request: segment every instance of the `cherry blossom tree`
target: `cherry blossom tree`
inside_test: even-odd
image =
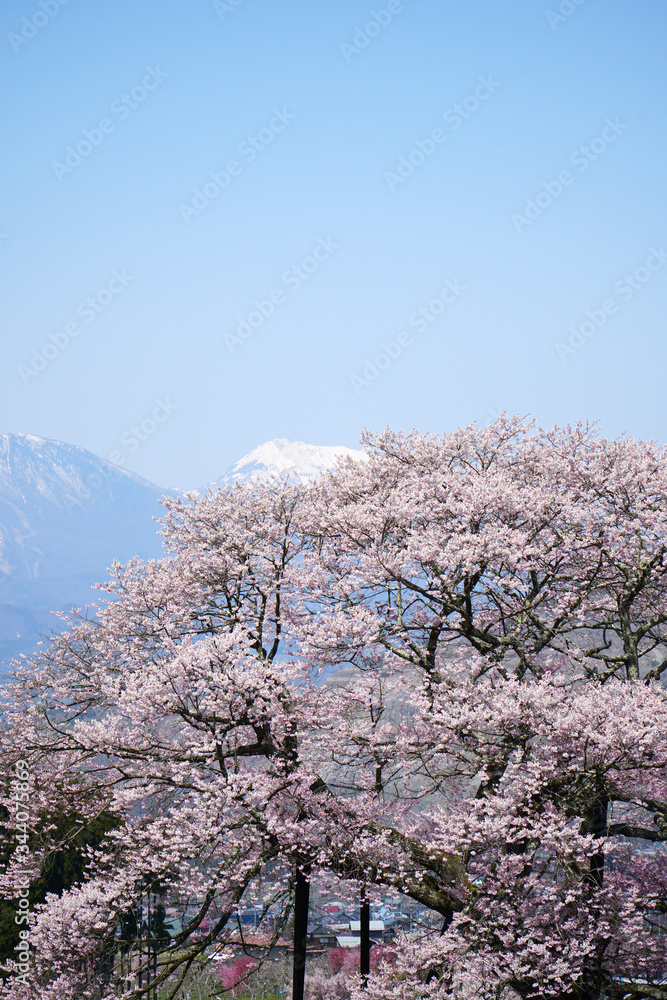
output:
[[[414,688],[425,688],[427,706],[450,675],[449,665],[462,657],[465,677],[480,679],[489,671],[506,680],[542,678],[556,671],[571,682],[584,677],[597,686],[616,676],[632,681],[659,679],[665,670],[665,565],[666,467],[663,452],[650,442],[606,441],[584,426],[543,433],[517,419],[503,418],[485,431],[469,427],[439,438],[387,433],[365,438],[369,461],[341,469],[324,479],[310,503],[308,530],[312,540],[302,573],[315,600],[301,615],[302,642],[321,663],[349,663],[367,674],[375,658],[404,665]],[[587,798],[576,805],[582,833],[594,836],[596,849],[589,860],[590,882],[600,889],[605,865],[602,837],[608,831],[661,842],[665,831],[664,798],[656,797],[654,820],[642,825],[609,822],[612,807],[622,801],[602,778],[586,782]],[[514,743],[503,741],[481,774],[475,795],[484,801],[492,794],[510,762]],[[581,970],[575,987],[584,995],[599,996],[601,961],[591,958]],[[375,788],[384,788],[384,769],[397,758],[374,747]],[[454,898],[449,913],[442,907],[447,926],[458,909]],[[379,696],[374,711],[379,717],[387,700]]]
[[[125,820],[106,851],[98,851],[85,886],[47,904],[33,929],[37,958],[50,973],[62,968],[67,986],[54,979],[54,996],[74,995],[66,989],[88,989],[87,968],[72,983],[72,948],[88,948],[87,965],[146,876],[160,880],[165,892],[197,903],[197,913],[181,936],[178,963],[186,968],[230,922],[245,891],[270,862],[281,861],[280,841],[271,824],[292,806],[282,801],[296,765],[295,718],[290,685],[294,672],[288,664],[276,665],[282,626],[281,591],[285,569],[302,545],[291,524],[300,491],[281,487],[262,491],[239,487],[212,503],[173,504],[164,523],[170,555],[162,564],[117,566],[110,589],[113,598],[95,619],[80,621],[55,641],[39,662],[24,669],[22,696],[13,706],[21,747],[41,785],[63,788],[74,798],[96,797],[96,807]],[[212,929],[195,942],[191,935],[206,916],[213,916]],[[73,911],[82,927],[73,941]]]
[[[440,438],[390,432],[364,438],[369,461],[344,465],[325,478],[310,498],[309,533],[320,542],[309,562],[308,584],[319,597],[311,618],[313,649],[330,659],[364,657],[371,642],[424,671],[432,671],[439,651],[459,641],[519,676],[541,672],[540,655],[549,649],[577,659],[588,676],[602,680],[613,674],[633,679],[661,675],[667,668],[663,652],[667,619],[664,595],[667,566],[667,466],[663,452],[651,442],[607,441],[583,426],[541,433],[518,418],[502,418],[488,429],[464,428]]]
[[[543,432],[516,418],[502,418],[488,429],[469,427],[439,438],[387,433],[365,437],[366,462],[344,462],[310,487],[274,480],[166,502],[164,559],[114,567],[109,600],[23,664],[7,697],[3,752],[8,771],[20,757],[32,773],[33,827],[57,802],[71,802],[82,822],[103,815],[116,818],[105,842],[92,852],[84,882],[34,910],[30,986],[9,978],[6,997],[112,997],[123,987],[107,957],[118,921],[147,880],[159,884],[166,898],[192,904],[194,914],[162,959],[157,983],[177,996],[187,971],[233,928],[243,901],[258,893],[280,911],[275,937],[290,914],[290,888],[322,870],[355,884],[396,889],[441,915],[441,934],[399,944],[396,963],[371,971],[366,996],[542,996],[667,998],[664,936],[655,932],[667,907],[664,837],[667,832],[667,707],[664,688],[667,467],[661,451],[651,443],[605,440],[584,426]],[[30,859],[35,875],[60,843],[41,836]],[[5,894],[14,892],[26,858],[16,854],[2,877]],[[148,992],[131,982],[124,997]]]

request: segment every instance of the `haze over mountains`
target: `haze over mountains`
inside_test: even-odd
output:
[[[107,568],[115,558],[123,562],[136,555],[144,559],[160,557],[162,548],[155,521],[164,512],[158,499],[170,492],[79,447],[28,435],[12,434],[0,436],[0,673],[6,673],[12,657],[32,649],[40,635],[53,630],[58,624],[52,613],[92,603],[101,595],[91,589],[92,585],[107,578]],[[237,480],[265,478],[278,473],[303,481],[314,477],[342,456],[359,457],[364,453],[343,447],[314,446],[281,438],[262,444],[235,463],[213,485],[223,486]]]

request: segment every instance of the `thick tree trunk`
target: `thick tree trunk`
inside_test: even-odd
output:
[[[585,960],[579,992],[580,1000],[600,1000],[604,982],[602,964],[606,941],[600,940],[596,952]],[[586,832],[590,833],[600,840],[606,836],[608,821],[608,797],[604,794],[599,794],[592,805],[587,824]],[[595,912],[596,906],[595,894],[603,885],[605,857],[603,849],[600,845],[590,859],[588,876],[591,890],[591,909]]]
[[[310,873],[309,867],[303,870],[297,867],[295,886],[294,931],[293,993],[293,1000],[303,1000],[307,943],[308,913],[310,881],[308,877]]]
[[[601,839],[605,837],[607,829],[608,800],[606,796],[600,796],[594,803],[588,832]],[[603,883],[605,857],[603,849],[599,848],[597,852],[591,858],[589,875],[592,886],[599,889]]]
[[[360,908],[360,972],[363,986],[366,985],[368,976],[370,971],[370,905],[367,892],[366,887],[362,885]]]

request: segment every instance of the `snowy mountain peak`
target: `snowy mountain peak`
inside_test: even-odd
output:
[[[333,467],[340,458],[349,457],[356,460],[363,460],[364,452],[342,446],[318,446],[282,438],[276,438],[257,447],[241,458],[215,483],[220,487],[238,480],[263,479],[276,475],[286,475],[291,479],[303,482],[316,477],[325,470]]]
[[[66,609],[91,602],[98,596],[90,590],[91,584],[107,577],[106,568],[116,556],[122,562],[134,556],[158,557],[163,550],[152,518],[164,512],[158,502],[163,490],[79,447],[27,434],[0,434],[0,659],[5,660],[34,645],[37,630],[47,631],[53,626],[50,609]]]
[[[119,468],[80,447],[32,435],[11,433],[0,435],[0,503],[12,501],[24,504],[29,496],[36,494],[58,507],[68,510],[74,505],[85,506],[87,501],[95,500],[100,493],[98,487],[104,483],[109,486],[124,481],[157,490],[157,487],[131,472]],[[97,487],[91,492],[90,485]]]

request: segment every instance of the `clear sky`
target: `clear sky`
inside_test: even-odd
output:
[[[665,310],[667,302],[666,77],[667,4],[659,0],[132,0],[4,0],[0,12],[3,155],[0,259],[3,287],[0,432],[27,432],[83,446],[164,486],[198,487],[262,441],[276,437],[355,447],[363,426],[439,432],[473,420],[485,425],[500,410],[534,415],[542,425],[598,419],[604,432],[667,440]]]

